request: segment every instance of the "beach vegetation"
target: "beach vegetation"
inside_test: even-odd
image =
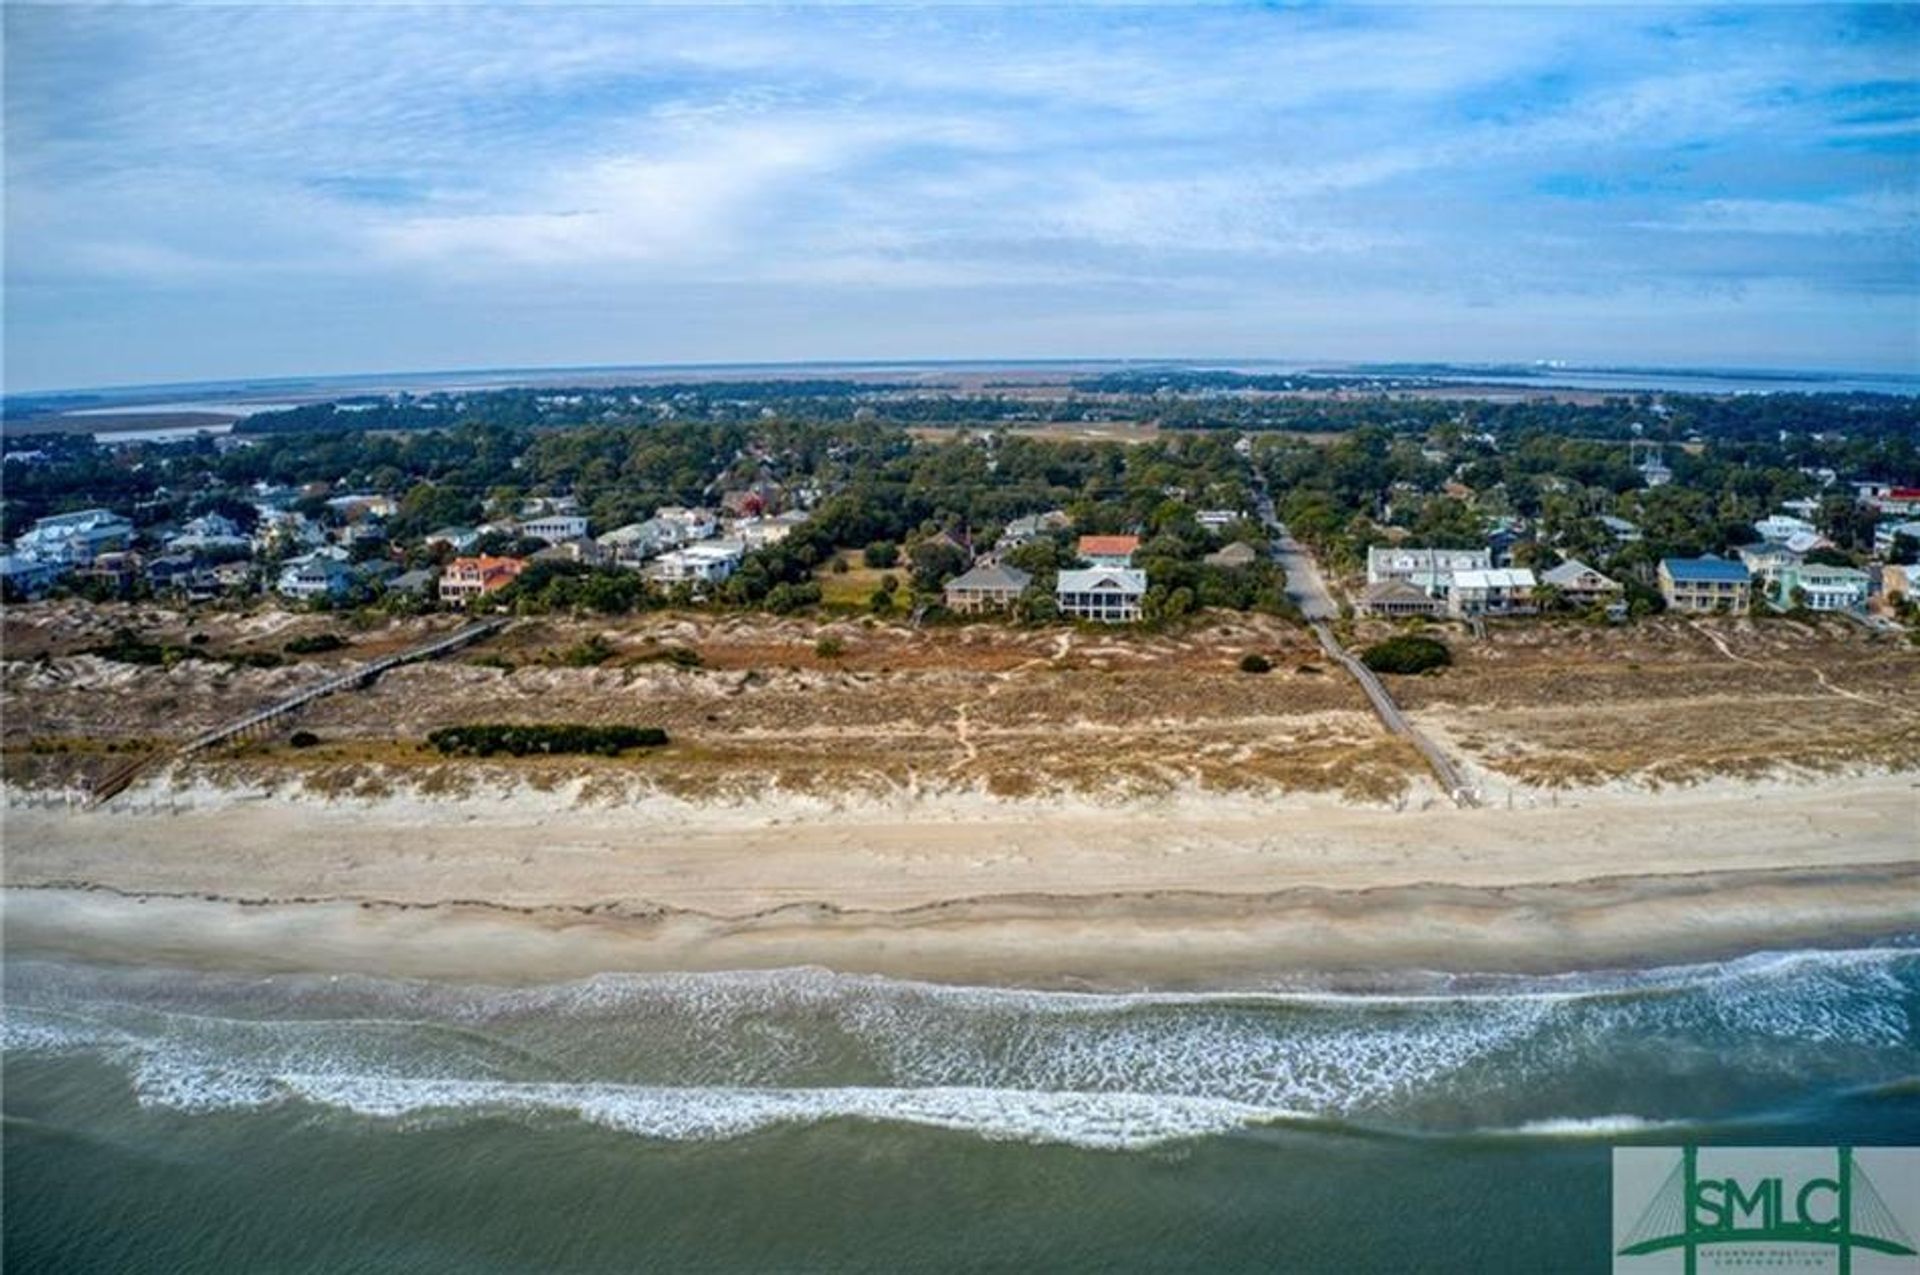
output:
[[[482,724],[442,728],[429,733],[427,742],[444,755],[490,757],[502,753],[513,756],[581,754],[616,756],[633,749],[662,747],[669,742],[665,731],[656,727],[619,726],[597,726],[581,724]]]
[[[1444,642],[1430,637],[1401,633],[1363,649],[1360,659],[1373,672],[1407,675],[1423,673],[1441,668],[1451,663],[1451,652]]]

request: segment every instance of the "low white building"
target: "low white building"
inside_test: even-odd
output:
[[[518,529],[522,535],[556,544],[581,538],[587,534],[589,521],[585,516],[572,513],[550,513],[521,522]]]
[[[1455,615],[1465,616],[1530,614],[1535,610],[1533,594],[1538,582],[1530,569],[1487,568],[1455,571],[1447,588],[1448,609]]]
[[[650,577],[665,583],[688,582],[710,584],[723,582],[732,576],[745,555],[746,547],[741,542],[721,541],[706,541],[663,553],[653,560],[647,570]]]
[[[1064,570],[1057,573],[1056,602],[1061,613],[1070,617],[1109,623],[1138,622],[1142,613],[1141,606],[1147,587],[1147,576],[1144,570],[1116,567],[1099,567],[1083,570]]]

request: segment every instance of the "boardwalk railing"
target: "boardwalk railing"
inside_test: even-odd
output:
[[[219,744],[264,731],[267,727],[319,699],[347,689],[366,686],[393,667],[443,656],[496,632],[509,621],[498,617],[482,620],[412,648],[375,659],[309,687],[261,709],[195,737],[172,752],[177,759]],[[130,761],[104,777],[93,789],[91,805],[97,807],[127,788],[157,756],[152,754]]]

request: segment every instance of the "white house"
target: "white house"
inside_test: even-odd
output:
[[[1903,521],[1883,521],[1876,524],[1874,532],[1874,550],[1877,555],[1884,556],[1892,551],[1896,537],[1905,536],[1920,543],[1920,520],[1907,520]]]
[[[1532,570],[1508,568],[1477,568],[1454,572],[1447,588],[1448,607],[1453,614],[1463,616],[1528,614],[1535,609],[1533,593],[1538,583]]]
[[[679,544],[709,539],[719,532],[718,514],[709,509],[668,506],[657,508],[654,519],[672,526],[676,529]]]
[[[572,513],[550,513],[521,522],[518,529],[522,535],[555,544],[578,539],[586,535],[589,521],[585,516]]]
[[[58,566],[77,566],[89,564],[97,554],[128,548],[135,531],[131,521],[106,509],[95,508],[42,518],[14,541],[13,551],[16,556]]]
[[[345,563],[325,551],[316,552],[284,563],[276,583],[276,591],[284,596],[303,601],[323,596],[336,597],[344,595],[353,584],[353,575]]]
[[[1147,588],[1147,576],[1143,570],[1115,567],[1099,567],[1083,570],[1064,570],[1057,573],[1056,602],[1061,613],[1072,617],[1111,623],[1138,621],[1141,617],[1141,603]]]
[[[1789,607],[1800,601],[1811,611],[1831,612],[1858,611],[1865,607],[1870,589],[1870,577],[1866,572],[1848,567],[1803,562],[1781,568],[1773,577],[1774,601],[1777,606]]]
[[[179,533],[167,540],[165,547],[170,551],[202,551],[251,550],[252,539],[241,534],[239,527],[233,521],[218,513],[209,513],[186,522]]]
[[[746,551],[744,543],[729,541],[706,541],[659,555],[649,566],[648,573],[652,578],[668,583],[689,582],[712,584],[726,581],[738,567]]]
[[[1754,523],[1754,530],[1768,543],[1786,543],[1798,536],[1817,536],[1818,530],[1812,523],[1798,517],[1776,514]]]
[[[1492,568],[1491,551],[1485,548],[1472,549],[1416,548],[1378,546],[1368,549],[1368,585],[1399,581],[1427,590],[1430,596],[1439,597],[1445,595],[1455,574],[1467,570],[1484,570]]]

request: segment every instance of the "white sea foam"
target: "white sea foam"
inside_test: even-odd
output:
[[[1496,1135],[1607,1139],[1624,1135],[1685,1127],[1685,1121],[1655,1120],[1629,1114],[1616,1114],[1594,1117],[1549,1118],[1525,1122],[1515,1128],[1487,1131]]]
[[[1885,950],[1783,954],[1599,980],[1602,989],[1577,992],[1559,980],[1461,996],[1368,996],[1307,993],[1095,995],[945,987],[798,969],[762,973],[604,976],[556,986],[508,990],[362,978],[253,978],[58,966],[12,968],[0,1041],[10,1053],[98,1048],[130,1067],[141,1102],[189,1112],[301,1101],[369,1116],[438,1119],[481,1111],[561,1114],[654,1137],[726,1137],[776,1124],[839,1118],[886,1120],[1088,1146],[1144,1145],[1267,1121],[1308,1118],[1396,1128],[1469,1128],[1472,1121],[1520,1136],[1605,1137],[1638,1129],[1633,1116],[1566,1114],[1593,1068],[1665,1083],[1673,1050],[1712,1050],[1724,1071],[1771,1081],[1854,1083],[1877,1072],[1911,1073],[1915,1046],[1908,1013],[1920,952]]]
[[[896,1123],[969,1132],[992,1140],[1016,1140],[1114,1150],[1135,1149],[1306,1116],[1298,1113],[1217,1099],[1146,1093],[1073,1093],[962,1088],[892,1088],[744,1089],[406,1079],[382,1076],[288,1074],[270,1077],[167,1067],[142,1068],[137,1086],[142,1103],[195,1112],[256,1107],[294,1099],[389,1122],[415,1116],[561,1115],[644,1137],[686,1142],[736,1138],[781,1124],[809,1124],[837,1118]]]

